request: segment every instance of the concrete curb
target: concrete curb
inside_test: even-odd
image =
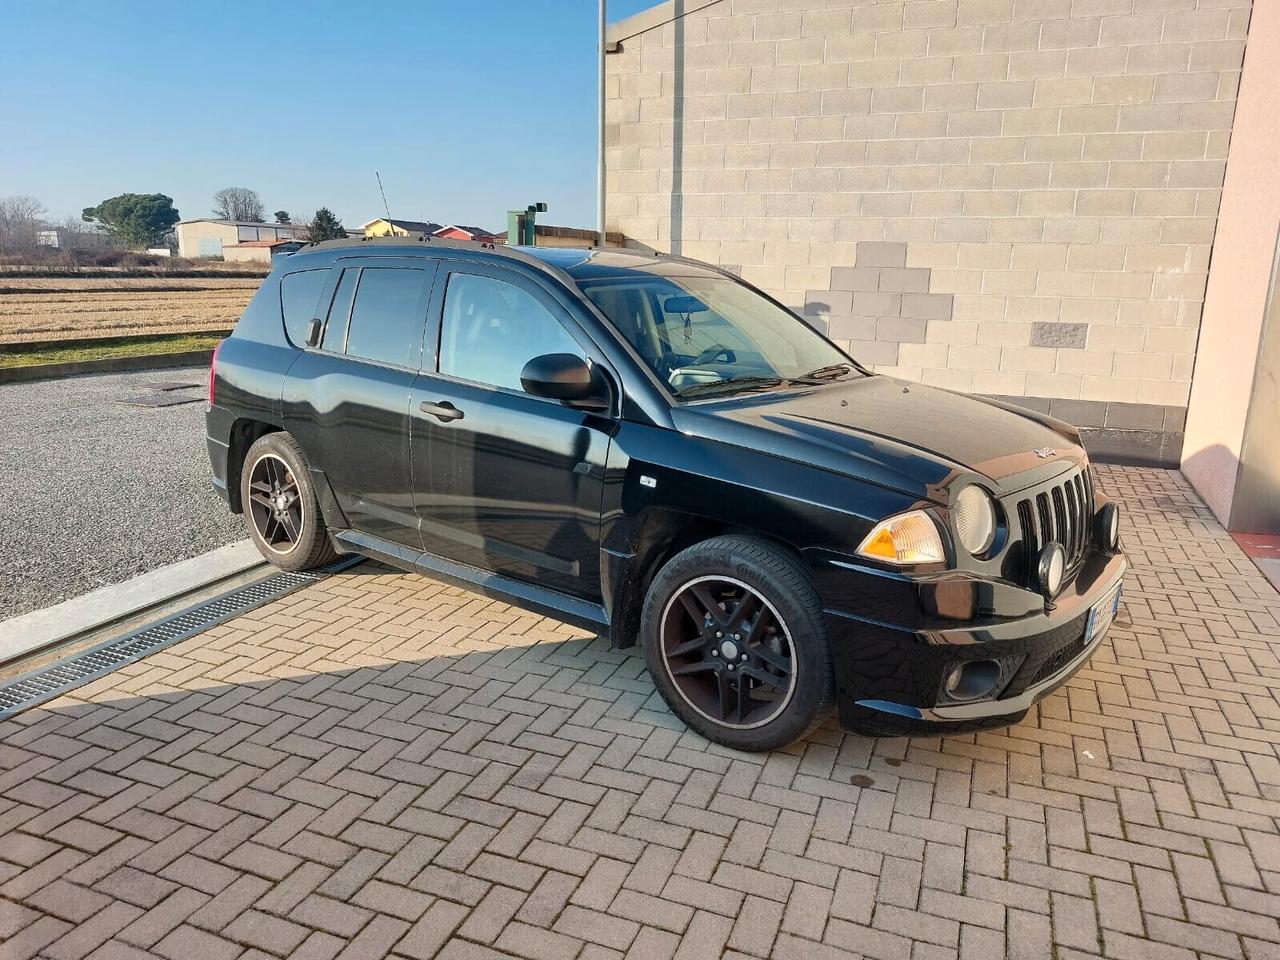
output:
[[[187,351],[182,352],[102,359],[75,362],[31,365],[18,367],[0,368],[0,384],[37,381],[89,374],[134,371],[175,367],[198,366],[209,366],[213,351]]]
[[[100,588],[82,596],[0,622],[0,664],[8,663],[198,589],[266,563],[251,541],[246,539],[189,559],[164,566],[121,583]]]

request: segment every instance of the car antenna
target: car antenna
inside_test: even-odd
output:
[[[387,220],[390,231],[390,235],[394,236],[394,227],[385,192],[380,176],[380,172],[375,170],[375,175],[383,202]]]

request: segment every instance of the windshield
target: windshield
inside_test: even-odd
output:
[[[799,318],[743,284],[727,278],[702,276],[671,277],[637,273],[622,277],[581,281],[580,288],[629,342],[678,399],[691,399],[724,393],[774,388],[795,383],[818,383],[859,374],[849,358]]]

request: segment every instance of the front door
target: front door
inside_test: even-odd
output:
[[[546,353],[573,353],[599,362],[595,349],[562,302],[534,280],[502,267],[444,260],[431,315],[441,317],[436,368],[425,367],[411,394],[415,487],[424,546],[427,552],[599,603],[599,534],[604,466],[615,417],[577,410],[523,392],[519,375],[527,360]]]
[[[425,318],[437,267],[433,260],[368,257],[339,260],[317,311],[324,323],[319,345],[304,352],[290,369],[283,395],[286,427],[296,437],[315,470],[324,475],[351,527],[420,551],[421,547],[413,501],[410,462],[410,394],[421,361]]]

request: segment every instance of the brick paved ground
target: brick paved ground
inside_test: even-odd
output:
[[[656,697],[640,660],[570,628],[438,583],[368,564],[178,645],[0,727],[0,957],[228,959],[235,957],[729,957],[1038,958],[1280,957],[1280,626],[1280,599],[1173,472],[1102,469],[1104,484],[1128,506],[1127,545],[1133,562],[1124,615],[1089,667],[1016,729],[940,740],[866,740],[826,727],[809,741],[770,756],[732,755],[683,730]]]

